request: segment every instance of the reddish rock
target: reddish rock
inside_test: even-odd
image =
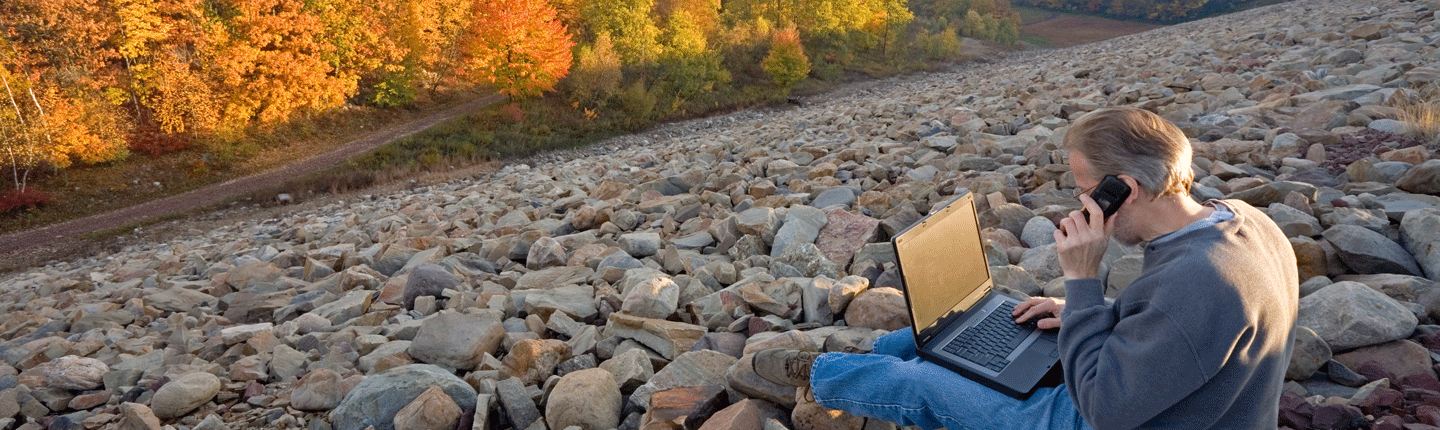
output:
[[[1422,423],[1430,425],[1440,425],[1440,407],[1429,405],[1421,405],[1415,408],[1414,417]]]
[[[1431,366],[1430,351],[1418,343],[1404,339],[1376,345],[1364,347],[1348,352],[1334,355],[1334,359],[1372,380],[1388,377],[1393,381],[1405,382],[1408,377],[1417,376],[1434,380],[1436,376]]]
[[[1298,429],[1306,429],[1311,427],[1314,407],[1298,394],[1287,391],[1282,394],[1279,406],[1279,424]]]
[[[100,391],[100,392],[78,395],[72,398],[68,405],[70,409],[79,410],[84,410],[103,405],[109,400],[111,392],[105,391]]]
[[[696,429],[718,411],[725,407],[728,400],[724,387],[719,385],[706,385],[704,386],[683,387],[653,393],[651,399],[651,407],[641,427],[642,430]]]
[[[1405,398],[1404,394],[1397,390],[1389,388],[1379,387],[1372,393],[1357,405],[1363,412],[1373,415],[1378,415],[1399,410],[1403,407]]]
[[[857,250],[873,240],[879,231],[880,221],[867,216],[854,214],[842,209],[835,209],[826,213],[827,222],[820,231],[815,243],[822,253],[832,262],[841,267],[848,267],[851,259]]]
[[[1402,430],[1405,423],[1404,419],[1396,415],[1386,415],[1378,418],[1372,423],[1371,430]]]
[[[780,409],[770,402],[756,399],[744,399],[716,413],[701,426],[698,430],[761,430],[766,419],[783,419],[784,415]]]
[[[1327,402],[1314,406],[1311,423],[1311,428],[1322,430],[1338,430],[1360,428],[1366,423],[1362,411],[1358,408],[1345,404]]]

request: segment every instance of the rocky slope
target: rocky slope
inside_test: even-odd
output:
[[[1280,421],[1289,428],[1426,428],[1440,424],[1440,386],[1434,368],[1440,334],[1440,170],[1436,142],[1408,138],[1393,100],[1440,80],[1438,1],[1298,1],[1064,50],[1034,52],[903,82],[805,108],[769,114],[745,113],[689,123],[682,131],[653,140],[622,138],[567,157],[391,195],[373,195],[275,219],[256,220],[105,256],[42,267],[0,281],[0,428],[238,429],[623,428],[880,429],[895,426],[824,411],[799,392],[758,379],[745,355],[769,346],[848,351],[867,350],[875,337],[908,324],[887,238],[962,192],[976,193],[984,214],[989,260],[998,283],[1019,294],[1062,294],[1052,237],[1054,218],[1078,206],[1060,138],[1073,117],[1103,106],[1126,104],[1149,108],[1180,124],[1195,142],[1198,198],[1239,198],[1265,210],[1291,238],[1302,275],[1300,329]],[[1117,246],[1104,263],[1110,293],[1119,293],[1136,274],[1141,256]]]

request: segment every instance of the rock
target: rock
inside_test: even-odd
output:
[[[1038,247],[1055,243],[1054,232],[1058,229],[1053,222],[1044,217],[1036,216],[1027,221],[1020,236],[1021,240],[1030,247]]]
[[[119,405],[120,419],[116,426],[116,430],[161,430],[160,420],[152,411],[149,407],[143,404],[127,402]]]
[[[599,364],[600,368],[606,370],[621,390],[628,392],[632,392],[638,387],[649,381],[654,375],[654,367],[647,353],[639,349],[630,349],[611,358]]]
[[[1025,225],[1035,216],[1034,212],[1024,206],[1013,203],[1003,203],[980,215],[980,226],[993,226],[1001,228],[1011,233],[1016,237],[1022,237]]]
[[[659,250],[661,240],[658,233],[650,232],[640,232],[621,235],[619,240],[621,248],[629,255],[633,257],[638,258],[655,255]]]
[[[265,362],[261,356],[248,356],[238,360],[230,366],[230,379],[237,381],[263,381],[268,378],[268,373]]]
[[[816,245],[810,243],[790,244],[781,255],[772,260],[770,270],[774,275],[782,277],[814,277],[818,276],[837,277],[841,275],[842,267],[830,261]],[[795,273],[785,274],[785,270],[791,270]]]
[[[613,313],[609,318],[604,330],[605,336],[615,336],[634,340],[652,349],[667,359],[673,359],[686,351],[708,330],[704,327],[685,323]]]
[[[528,428],[542,417],[535,403],[530,394],[530,390],[517,378],[509,378],[499,381],[496,385],[496,391],[500,401],[511,421],[517,428]]]
[[[193,372],[180,377],[161,386],[152,397],[150,407],[156,416],[163,419],[177,418],[195,409],[209,401],[221,390],[222,384],[219,378],[212,374],[203,372]]]
[[[826,212],[826,223],[820,230],[816,239],[815,244],[828,260],[842,267],[848,267],[854,254],[866,244],[874,240],[878,234],[880,221],[863,215],[856,215],[842,209],[834,209]]]
[[[852,326],[894,331],[911,325],[904,295],[897,289],[886,287],[868,289],[856,296],[845,312],[846,321]]]
[[[725,388],[720,385],[703,385],[705,386],[683,387],[657,392],[652,395],[651,406],[647,413],[641,428],[650,429],[660,428],[667,429],[698,429],[709,417],[729,404]]]
[[[834,206],[838,206],[840,210],[847,208],[857,200],[857,193],[855,189],[846,187],[836,187],[825,190],[815,197],[810,203],[810,207],[825,209]]]
[[[771,258],[778,258],[792,246],[814,243],[818,236],[822,227],[827,223],[827,217],[824,211],[808,206],[796,205],[789,208],[784,221],[775,234],[771,248]]]
[[[712,350],[689,351],[675,358],[672,362],[661,369],[646,383],[634,391],[629,401],[643,408],[650,407],[651,394],[660,391],[683,387],[711,385],[726,379],[730,367],[738,361],[736,357]]]
[[[780,226],[778,217],[775,213],[773,208],[765,207],[749,208],[743,211],[735,218],[739,231],[744,234],[759,237],[767,244],[773,242],[776,232]]]
[[[698,429],[701,430],[762,430],[764,421],[774,419],[781,419],[785,416],[782,411],[773,404],[764,400],[752,399],[744,399],[729,406],[717,412]]]
[[[1328,260],[1323,247],[1313,239],[1306,237],[1290,237],[1290,242],[1296,257],[1299,279],[1307,280],[1326,275],[1328,271]],[[1115,270],[1112,262],[1112,271]]]
[[[431,296],[440,299],[444,297],[442,293],[446,289],[455,289],[463,282],[442,266],[434,264],[421,264],[413,269],[409,274],[406,281],[402,302],[405,309],[413,309],[416,298],[422,296]]]
[[[1286,375],[1286,379],[1295,380],[1303,380],[1308,379],[1332,358],[1332,353],[1330,346],[1311,329],[1303,326],[1296,326],[1293,352]]]
[[[449,311],[443,311],[424,320],[406,352],[412,357],[423,362],[451,368],[468,370],[476,367],[485,354],[494,354],[504,336],[504,329],[500,322],[490,318]]]
[[[518,378],[527,385],[537,385],[553,374],[554,368],[561,362],[568,358],[570,351],[569,346],[563,341],[555,339],[525,339],[517,342],[513,345],[503,361],[510,375]]]
[[[328,411],[338,406],[343,399],[346,393],[343,387],[341,376],[334,371],[326,368],[321,368],[310,372],[300,379],[290,395],[291,407],[304,411]]]
[[[1440,284],[1421,277],[1391,274],[1376,274],[1372,275],[1342,275],[1336,280],[1360,282],[1401,302],[1416,302],[1420,294],[1428,290],[1440,288]]]
[[[461,409],[474,409],[477,397],[474,388],[444,369],[429,364],[412,364],[393,368],[366,378],[353,388],[330,416],[335,430],[362,430],[372,426],[377,430],[394,430],[395,418],[398,412],[432,387],[438,387]]]
[[[1361,283],[1341,281],[1325,287],[1301,299],[1296,325],[1309,327],[1335,350],[1346,350],[1390,341],[1407,337],[1413,332],[1419,321],[1410,310],[1393,299]]]
[[[1401,241],[1406,249],[1413,255],[1425,276],[1432,281],[1440,281],[1440,209],[1424,208],[1405,213],[1400,225]]]
[[[1287,237],[1312,237],[1320,234],[1323,230],[1318,219],[1283,203],[1272,203],[1268,208],[1267,213]]]
[[[631,284],[626,292],[620,311],[628,314],[646,318],[665,319],[676,312],[680,295],[680,287],[669,277],[660,272],[638,269],[630,270],[622,284]]]
[[[832,312],[838,314],[844,311],[853,299],[859,294],[869,288],[869,280],[863,277],[853,276],[847,276],[836,281],[829,290],[828,304]]]
[[[1378,233],[1362,227],[1347,225],[1337,225],[1325,230],[1324,236],[1335,248],[1342,261],[1352,269],[1362,274],[1393,273],[1421,276],[1421,272],[1413,257],[1397,243]]]
[[[37,367],[46,379],[46,386],[68,390],[92,390],[101,386],[104,376],[110,369],[105,363],[97,359],[68,355],[54,359]]]
[[[564,429],[573,425],[585,430],[606,430],[617,427],[619,423],[622,403],[621,393],[610,373],[604,369],[594,368],[573,372],[561,377],[552,390],[546,405],[546,423],[552,428]]]
[[[1350,369],[1355,369],[1372,380],[1386,378],[1396,381],[1409,381],[1415,378],[1436,379],[1436,374],[1432,367],[1431,352],[1424,347],[1414,342],[1402,339],[1381,344],[1364,347],[1347,352],[1335,355],[1334,359]]]
[[[1312,418],[1312,428],[1336,430],[1357,428],[1361,428],[1367,424],[1363,413],[1359,408],[1347,404],[1325,402],[1315,406]]]
[[[829,306],[830,289],[834,283],[832,279],[824,277],[817,277],[802,285],[802,295],[801,299],[804,318],[804,322],[825,325],[833,323],[834,315]]]
[[[1034,277],[1039,282],[1045,282],[1062,276],[1063,272],[1060,267],[1057,249],[1054,244],[1025,249],[1018,264]]]
[[[1407,191],[1418,194],[1440,194],[1440,160],[1428,160],[1405,171],[1405,175],[1395,182],[1395,187]]]
[[[434,430],[447,430],[455,428],[462,412],[459,406],[439,386],[432,386],[423,392],[411,402],[397,412],[393,420],[394,428],[399,429]]]
[[[867,422],[866,418],[854,416],[844,411],[828,409],[816,403],[813,399],[813,394],[808,393],[810,387],[801,387],[796,394],[797,403],[791,414],[791,421],[794,425],[796,430],[864,430]],[[807,396],[812,399],[807,400]]]
[[[526,267],[533,270],[537,270],[553,266],[558,266],[565,265],[566,261],[566,250],[562,244],[556,239],[549,237],[543,237],[536,240],[529,249],[525,261]]]
[[[1291,192],[1296,192],[1313,201],[1318,190],[1315,186],[1307,183],[1287,181],[1276,181],[1240,191],[1230,193],[1226,198],[1242,200],[1255,207],[1267,207],[1275,203],[1283,203],[1286,196]]]

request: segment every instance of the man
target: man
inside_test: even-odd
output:
[[[1133,190],[1109,220],[1086,192],[1077,196],[1089,213],[1074,211],[1060,221],[1055,237],[1066,288],[1066,300],[1033,297],[1015,308],[1016,323],[1036,318],[1040,329],[1057,329],[1065,384],[1041,388],[1024,401],[1013,399],[916,356],[911,331],[897,331],[878,339],[872,354],[814,353],[771,349],[755,354],[756,373],[779,384],[810,385],[819,405],[919,427],[960,429],[1063,428],[1131,429],[1276,428],[1283,379],[1291,354],[1299,284],[1294,254],[1286,237],[1267,216],[1244,202],[1231,200],[1196,203],[1188,194],[1192,180],[1190,142],[1177,127],[1150,112],[1121,106],[1094,111],[1074,123],[1064,138],[1077,187],[1089,190],[1107,175],[1116,175]],[[1110,238],[1129,245],[1146,242],[1143,273],[1111,304],[1106,303],[1098,270]]]

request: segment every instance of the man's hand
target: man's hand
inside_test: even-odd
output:
[[[1064,300],[1060,299],[1040,297],[1033,297],[1016,306],[1012,313],[1017,324],[1023,323],[1037,317],[1042,317],[1036,323],[1037,327],[1044,329],[1058,329],[1063,325],[1060,316],[1065,306]]]
[[[1073,211],[1066,217],[1061,219],[1059,227],[1054,233],[1059,261],[1066,280],[1098,278],[1099,265],[1108,246],[1110,226],[1097,203],[1087,194],[1082,193],[1078,198],[1088,211],[1088,220],[1082,211]]]

